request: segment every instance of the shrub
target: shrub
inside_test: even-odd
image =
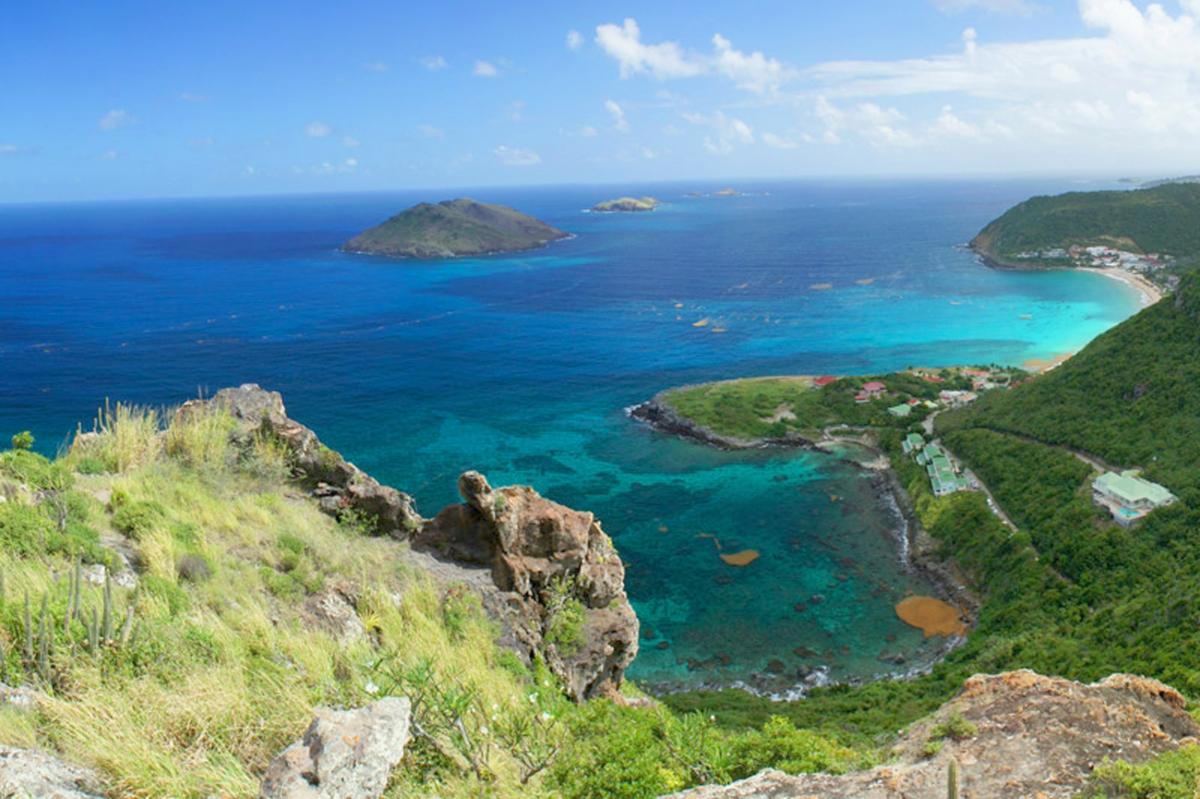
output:
[[[812,731],[798,729],[786,718],[774,715],[760,730],[744,734],[738,738],[734,746],[734,778],[747,777],[768,766],[790,773],[800,773],[822,771],[841,773],[858,766],[866,766],[853,750],[843,747]]]
[[[579,651],[585,640],[584,630],[586,615],[584,605],[575,595],[575,586],[573,582],[565,579],[558,579],[551,582],[546,591],[547,620],[544,635],[546,643],[555,645],[563,655],[570,656]]]
[[[193,553],[185,555],[180,559],[177,565],[177,573],[180,579],[186,582],[195,583],[203,582],[209,579],[214,572],[208,559],[202,555]]]
[[[23,449],[14,449],[0,453],[0,474],[8,476],[35,489],[57,491],[68,489],[72,482],[70,472],[61,464],[52,462],[39,454]]]
[[[1137,765],[1122,761],[1103,760],[1093,771],[1092,786],[1080,795],[1086,799],[1193,799],[1200,784],[1200,747],[1193,745],[1163,754],[1148,762]]]
[[[163,526],[166,521],[166,510],[162,505],[154,501],[131,500],[120,494],[114,493],[112,501],[114,508],[112,523],[117,530],[136,540],[142,540],[151,532]]]
[[[12,436],[11,443],[13,450],[31,450],[35,441],[34,437],[30,431],[26,430]]]
[[[23,557],[27,557],[43,553],[46,549],[48,540],[56,531],[52,522],[39,508],[19,502],[0,503],[0,546],[7,552]]]
[[[978,730],[977,726],[963,717],[958,711],[950,713],[946,720],[934,726],[930,733],[930,740],[943,740],[948,738],[958,741],[977,735]]]

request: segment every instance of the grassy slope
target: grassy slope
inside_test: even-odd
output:
[[[940,384],[929,383],[906,372],[878,377],[847,377],[820,389],[815,389],[807,379],[781,377],[751,378],[692,386],[668,391],[661,398],[679,414],[720,434],[745,439],[786,435],[789,431],[817,435],[824,426],[836,424],[890,426],[898,425],[907,426],[923,418],[927,409],[917,407],[911,416],[898,420],[885,410],[909,397],[935,399],[941,389],[969,387],[969,382],[950,380]],[[885,383],[890,391],[886,398],[861,404],[854,402],[854,396],[864,383],[877,379]],[[767,421],[781,405],[787,405],[797,418],[771,422]]]
[[[529,669],[494,643],[497,632],[470,593],[434,584],[399,542],[368,537],[352,518],[338,524],[287,481],[284,454],[264,440],[249,453],[234,452],[226,442],[231,420],[217,413],[199,416],[162,434],[153,414],[121,408],[103,422],[102,435],[52,463],[27,451],[0,453],[0,558],[0,679],[44,691],[33,712],[0,708],[0,743],[45,748],[98,769],[110,780],[115,795],[161,797],[254,796],[261,771],[276,753],[301,735],[317,704],[359,706],[384,693],[453,690],[468,698],[463,718],[485,777],[476,777],[448,732],[412,742],[387,796],[652,797],[698,783],[746,776],[768,765],[796,770],[842,769],[870,763],[872,747],[857,751],[777,719],[760,730],[731,732],[718,729],[703,716],[678,717],[658,707],[622,707],[603,699],[582,707],[570,704],[544,668]],[[130,640],[89,649],[86,624],[63,626],[74,563],[117,562],[108,545],[119,542],[137,552],[139,591],[114,589],[118,628],[130,603],[136,608]],[[345,645],[305,622],[301,609],[306,597],[332,586],[351,586],[368,637]],[[41,597],[46,597],[50,633],[45,667],[23,653],[26,629],[38,635]],[[85,616],[102,606],[102,589],[86,585],[81,595]],[[522,767],[549,754],[548,766],[523,784]],[[423,710],[423,725],[436,730],[435,715]],[[434,676],[423,684],[418,670],[427,664]],[[29,595],[33,611],[27,626],[23,598]]]
[[[505,206],[477,203],[470,200],[460,199],[436,204],[423,203],[413,207],[360,234],[347,243],[347,249],[395,255],[426,256],[469,254],[527,249],[564,235],[561,231]]]
[[[1171,184],[1149,189],[1130,191],[1076,192],[1059,195],[1035,197],[1011,208],[981,231],[975,243],[988,253],[1007,257],[1019,252],[1081,244],[1123,245],[1127,248],[1181,256],[1200,255],[1200,184]]]

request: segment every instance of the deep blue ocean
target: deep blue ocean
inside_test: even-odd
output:
[[[570,187],[271,198],[0,206],[0,434],[30,428],[50,453],[106,399],[169,405],[234,383],[255,382],[283,392],[290,413],[376,477],[413,494],[425,516],[455,499],[455,479],[463,469],[480,469],[496,484],[529,483],[554,500],[596,512],[628,563],[628,589],[648,634],[631,676],[647,683],[696,684],[744,681],[778,659],[788,675],[803,667],[827,666],[833,678],[866,677],[897,670],[880,656],[904,653],[909,668],[933,658],[939,645],[896,619],[892,605],[907,593],[929,590],[897,555],[895,511],[875,498],[869,478],[844,463],[818,453],[767,451],[724,453],[652,432],[627,418],[624,409],[671,385],[738,376],[789,373],[864,373],[921,365],[1027,361],[1072,351],[1137,310],[1137,296],[1122,284],[1089,273],[1005,273],[984,268],[961,245],[992,218],[1028,195],[1079,188],[1066,181],[1019,182],[881,182],[736,184],[743,197],[687,196],[719,185]],[[437,262],[398,262],[337,252],[341,241],[415,202],[461,195],[508,204],[578,235],[520,256]],[[596,215],[582,209],[621,194],[653,194],[667,203],[650,214]],[[757,548],[763,556],[745,569],[727,566],[705,534],[718,536],[726,549]]]

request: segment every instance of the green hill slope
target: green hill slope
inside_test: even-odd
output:
[[[1174,183],[1141,190],[1123,191],[1073,192],[1055,196],[1034,197],[1015,206],[985,227],[971,243],[973,248],[997,265],[1021,265],[1011,259],[1018,253],[1081,245],[1106,245],[1128,250],[1171,255],[1180,258],[1200,255],[1200,183]]]
[[[342,247],[345,251],[394,257],[437,258],[519,251],[538,247],[569,235],[565,232],[506,206],[481,203],[465,198],[435,203],[421,203],[354,237]]]
[[[1115,465],[1144,467],[1150,477],[1177,490],[1200,489],[1200,321],[1200,279],[1192,275],[1182,280],[1178,292],[1100,336],[1062,366],[1012,391],[987,394],[971,409],[943,418],[942,428],[962,424],[1027,435],[1047,443],[1073,447],[1092,453]]]

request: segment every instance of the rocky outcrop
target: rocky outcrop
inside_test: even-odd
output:
[[[24,799],[29,796],[41,799],[100,799],[105,795],[99,777],[90,770],[68,764],[50,755],[37,751],[5,746],[0,746],[0,798]]]
[[[286,446],[295,477],[326,511],[336,516],[350,509],[375,520],[378,532],[404,539],[411,537],[417,550],[436,554],[435,575],[444,581],[465,583],[482,595],[484,607],[504,627],[501,643],[526,657],[541,656],[577,701],[615,691],[637,652],[638,621],[624,591],[624,568],[610,540],[592,514],[571,509],[542,498],[531,487],[492,488],[481,474],[469,471],[460,477],[459,489],[465,503],[447,507],[431,520],[421,519],[408,495],[383,485],[321,443],[313,431],[288,417],[280,394],[252,384],[219,390],[211,399],[190,401],[177,410],[176,420],[220,409],[236,422],[231,435],[237,446],[247,450],[259,436],[268,436]],[[365,632],[345,591],[333,588],[309,598],[301,612],[306,622],[349,641]],[[564,625],[559,614],[581,608],[579,624]],[[549,634],[556,626],[568,630],[569,636]],[[480,567],[491,577],[480,580]]]
[[[260,795],[261,799],[375,799],[385,791],[392,770],[402,759],[409,736],[411,709],[408,699],[389,697],[355,710],[320,709],[301,740],[286,749],[271,762],[263,779]]]
[[[378,533],[404,538],[417,529],[422,521],[408,495],[381,484],[331,449],[323,445],[313,431],[288,417],[280,393],[262,389],[256,384],[245,384],[239,387],[222,389],[210,400],[190,400],[178,410],[176,418],[186,418],[189,414],[202,413],[209,409],[218,409],[228,412],[237,425],[233,435],[236,442],[248,447],[260,434],[272,437],[287,447],[295,474],[317,499],[323,509],[335,516],[350,508],[375,520]]]
[[[931,716],[910,728],[894,748],[895,762],[868,771],[838,776],[822,774],[792,776],[769,770],[732,785],[702,787],[674,795],[682,799],[756,799],[942,799],[946,794],[947,772],[952,758],[959,764],[960,796],[964,799],[1067,799],[1081,791],[1094,767],[1107,758],[1141,762],[1200,736],[1200,727],[1185,710],[1185,700],[1177,691],[1155,680],[1122,674],[1088,685],[1022,670],[996,675],[977,675],[967,680],[961,693]],[[939,748],[928,746],[931,740],[939,740],[948,719],[960,716],[970,724],[960,739],[944,737]]]
[[[785,436],[744,439],[719,433],[677,412],[664,397],[665,392],[628,410],[629,416],[647,424],[658,431],[690,439],[722,449],[733,450],[775,446],[794,447],[813,447],[813,441],[793,431],[789,431]]]
[[[414,545],[435,550],[445,557],[489,567],[495,585],[508,601],[516,639],[532,654],[540,653],[577,701],[616,690],[638,647],[638,622],[624,590],[624,567],[610,540],[591,513],[573,510],[548,500],[529,487],[492,488],[482,474],[468,471],[459,478],[459,489],[465,503],[446,507],[415,536]],[[569,602],[583,615],[576,635],[567,641],[549,633],[562,621],[556,614],[566,613]]]

